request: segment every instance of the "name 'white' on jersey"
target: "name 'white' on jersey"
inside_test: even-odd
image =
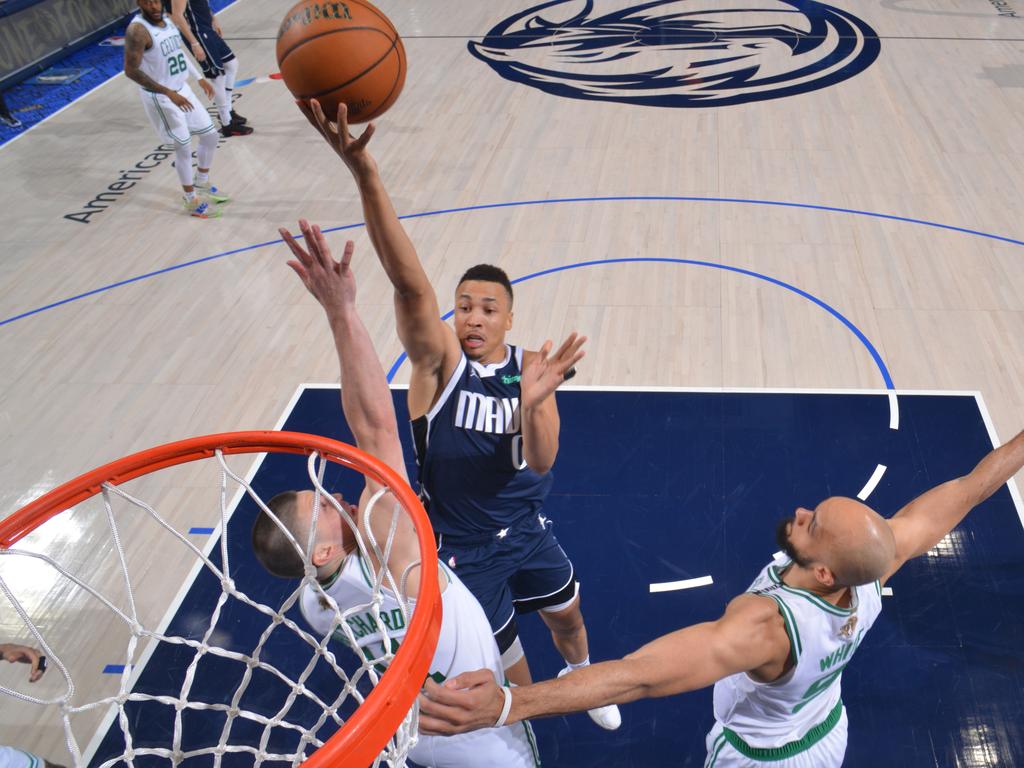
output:
[[[146,20],[142,14],[137,14],[129,24],[141,24],[149,33],[152,39],[152,46],[143,53],[140,70],[157,83],[174,91],[179,91],[186,84],[189,74],[189,68],[185,53],[182,49],[182,39],[178,29],[166,14],[163,18],[163,26],[157,26]]]
[[[849,609],[836,606],[807,591],[789,586],[782,581],[782,574],[791,563],[781,559],[763,568],[747,592],[775,599],[789,635],[794,666],[779,680],[769,683],[757,682],[744,672],[719,680],[714,687],[714,708],[716,719],[753,747],[774,748],[798,741],[829,716],[840,700],[842,671],[881,612],[881,589],[878,582],[853,588]]]

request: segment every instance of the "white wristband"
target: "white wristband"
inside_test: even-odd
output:
[[[494,726],[496,728],[504,726],[506,720],[510,712],[512,701],[512,694],[510,688],[507,686],[502,686],[502,690],[504,694],[504,703],[501,713]]]

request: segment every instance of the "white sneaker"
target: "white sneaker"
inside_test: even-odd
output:
[[[613,704],[588,710],[588,715],[597,725],[606,730],[617,730],[621,725],[621,716],[618,706]],[[559,678],[573,671],[570,667],[566,667],[557,674]]]

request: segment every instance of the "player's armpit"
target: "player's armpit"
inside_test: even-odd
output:
[[[639,697],[665,696],[703,688],[733,674],[777,667],[781,671],[789,654],[789,642],[784,623],[772,599],[745,593],[732,600],[721,618],[716,621],[695,625],[661,637],[625,658],[634,667],[634,675],[644,688]]]

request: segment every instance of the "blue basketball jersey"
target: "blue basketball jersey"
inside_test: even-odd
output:
[[[437,402],[428,413],[412,422],[415,450],[422,496],[435,531],[454,538],[495,533],[539,512],[553,482],[552,472],[541,475],[529,468],[524,460],[520,416],[520,382],[522,350],[507,345],[505,361],[487,365],[468,360],[464,353]]]

